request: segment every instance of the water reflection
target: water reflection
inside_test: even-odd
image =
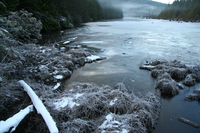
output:
[[[81,75],[82,74],[84,76],[91,76],[106,75],[104,76],[108,75],[113,74],[128,73],[128,70],[124,68],[120,68],[116,66],[111,63],[107,62],[109,63],[100,64],[102,65],[95,67],[95,70],[91,71],[91,70],[86,71],[82,71]]]

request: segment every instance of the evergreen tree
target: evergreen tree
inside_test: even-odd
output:
[[[160,14],[158,18],[165,19],[184,20],[182,21],[200,21],[200,0],[175,0],[173,4],[167,6]]]
[[[101,19],[120,18],[118,17],[123,18],[122,11],[115,8],[111,5],[111,1],[108,1],[108,5],[100,5],[100,4],[98,0],[2,0],[2,3],[6,5],[7,9],[11,11],[15,11],[23,9],[33,13],[36,18],[41,20],[43,24],[43,30],[47,31],[50,30],[55,30],[57,29],[69,27],[71,22],[74,25],[78,25],[82,23],[82,22],[95,21]],[[67,21],[63,24],[61,23],[59,19],[63,17],[67,19]]]

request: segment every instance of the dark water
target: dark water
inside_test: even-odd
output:
[[[195,133],[199,133],[200,131],[200,129],[197,129],[193,127],[178,121],[177,119],[180,117],[182,117],[192,121],[196,123],[200,124],[200,103],[193,101],[192,102],[184,101],[185,96],[189,93],[192,93],[195,89],[199,89],[200,87],[200,85],[197,85],[197,86],[189,88],[186,87],[185,89],[180,91],[180,93],[176,96],[172,98],[164,99],[162,99],[161,111],[159,121],[158,120],[159,124],[156,127],[154,133]]]
[[[72,38],[77,38],[67,45],[74,46],[89,47],[92,52],[98,54],[98,55],[107,57],[108,59],[91,64],[87,64],[83,67],[75,71],[69,80],[66,81],[65,86],[68,90],[74,82],[85,82],[101,86],[106,85],[114,86],[119,82],[124,82],[124,83],[128,89],[133,91],[137,94],[145,94],[149,92],[154,92],[155,83],[156,81],[151,77],[149,72],[144,70],[140,70],[139,67],[142,62],[149,59],[157,59],[178,60],[188,65],[194,65],[199,64],[200,58],[200,23],[182,23],[159,20],[126,18],[119,20],[87,23],[85,26],[74,29],[64,31],[64,35],[60,37],[59,33],[48,34],[45,40],[51,42],[58,42],[62,43]],[[200,106],[198,102],[187,102],[183,101],[185,96],[194,90],[199,88],[198,84],[197,86],[181,90],[179,94],[173,98],[163,98],[161,112],[159,122],[154,132],[157,133],[175,133],[179,132],[184,133],[195,133],[200,132],[200,129],[196,129],[187,125],[177,121],[177,117],[184,117],[200,124]]]

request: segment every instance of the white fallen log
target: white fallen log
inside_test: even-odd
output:
[[[5,121],[0,121],[0,133],[2,133],[7,132],[11,129],[10,133],[11,132],[15,131],[16,128],[19,124],[24,118],[27,114],[33,111],[33,105],[30,105],[28,106],[24,109],[21,110],[16,114],[9,118]]]
[[[31,88],[31,87],[22,80],[19,81],[19,82],[23,87],[24,89],[27,93],[31,99],[39,115],[40,114],[41,114],[47,125],[50,132],[51,133],[57,133],[59,132],[55,122],[48,111],[47,110],[43,103],[42,102],[39,98]]]

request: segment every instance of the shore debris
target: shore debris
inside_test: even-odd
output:
[[[200,128],[200,125],[187,119],[181,117],[177,119],[179,120],[178,121],[182,122],[196,128]]]

